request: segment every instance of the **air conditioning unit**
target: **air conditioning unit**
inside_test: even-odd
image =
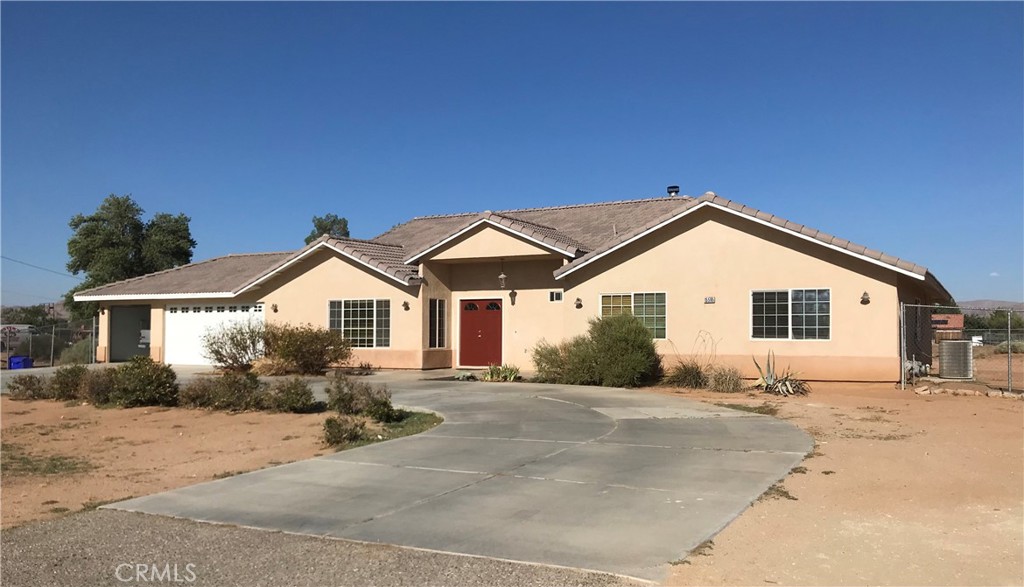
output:
[[[949,379],[973,379],[973,346],[972,340],[940,341],[939,355],[940,365],[939,377]]]

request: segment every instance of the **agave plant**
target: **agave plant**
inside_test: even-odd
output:
[[[762,388],[764,392],[781,396],[804,395],[809,394],[810,388],[808,383],[798,378],[797,374],[790,371],[788,367],[781,374],[777,371],[773,352],[769,351],[765,369],[752,357],[760,376],[759,380],[755,383],[755,387]]]

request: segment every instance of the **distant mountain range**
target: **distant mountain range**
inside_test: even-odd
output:
[[[972,308],[963,310],[964,314],[973,315],[981,314],[986,315],[994,309],[1004,309],[1009,308],[1016,312],[1024,312],[1024,303],[998,300],[967,300],[965,301],[957,301],[958,306],[962,308]]]

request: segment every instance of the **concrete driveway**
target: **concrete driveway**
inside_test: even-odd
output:
[[[663,579],[667,565],[722,529],[772,484],[787,474],[814,446],[809,435],[778,419],[720,408],[671,396],[627,390],[530,384],[495,384],[414,380],[408,375],[374,377],[387,379],[397,405],[436,411],[446,417],[443,425],[427,433],[114,504],[108,508],[304,534],[392,544],[455,553],[596,570],[649,580]]]

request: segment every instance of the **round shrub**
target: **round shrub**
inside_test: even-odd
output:
[[[257,411],[271,408],[271,399],[266,386],[253,373],[241,373],[228,371],[219,377],[206,377],[194,379],[180,392],[179,405],[192,408],[233,411]]]
[[[327,392],[328,398],[327,407],[332,410],[344,415],[363,415],[368,416],[380,422],[390,422],[396,420],[398,413],[393,408],[390,391],[384,387],[374,387],[366,383],[354,380],[342,374],[336,374],[328,384]]]
[[[328,417],[324,423],[324,443],[330,446],[341,446],[349,443],[358,441],[364,439],[365,422],[352,417],[344,415]]]
[[[270,405],[273,410],[282,412],[299,413],[313,413],[322,411],[326,408],[325,403],[316,401],[308,382],[298,377],[280,382],[273,386],[270,395]]]
[[[94,405],[99,406],[106,405],[111,403],[111,397],[115,384],[115,375],[116,369],[112,368],[88,369],[81,383],[79,391],[79,397],[84,400]]]
[[[657,352],[651,333],[640,320],[629,313],[591,320],[588,335],[591,342],[597,378],[600,385],[619,387],[633,387],[657,381],[661,374],[661,359]]]
[[[113,376],[114,384],[110,398],[111,402],[121,407],[150,406],[173,406],[177,404],[179,391],[175,373],[169,366],[155,362],[147,356],[137,356],[117,367]]]
[[[21,374],[10,378],[7,382],[6,389],[11,400],[24,400],[53,399],[53,394],[52,389],[47,378],[42,376],[27,374]]]
[[[211,360],[214,364],[231,371],[247,371],[264,353],[264,344],[267,333],[267,329],[263,322],[255,320],[248,320],[224,325],[210,330],[203,335],[202,342],[205,357]]]
[[[271,324],[266,326],[266,355],[284,361],[299,374],[320,375],[331,366],[345,364],[351,357],[351,344],[339,332],[309,324],[297,326],[286,324]]]
[[[709,389],[716,392],[733,393],[743,391],[745,384],[738,369],[734,367],[715,366],[711,368],[708,385]]]
[[[60,400],[69,400],[76,399],[81,397],[81,389],[88,374],[88,369],[82,365],[71,365],[58,368],[54,373],[50,381],[50,385],[55,399]]]

